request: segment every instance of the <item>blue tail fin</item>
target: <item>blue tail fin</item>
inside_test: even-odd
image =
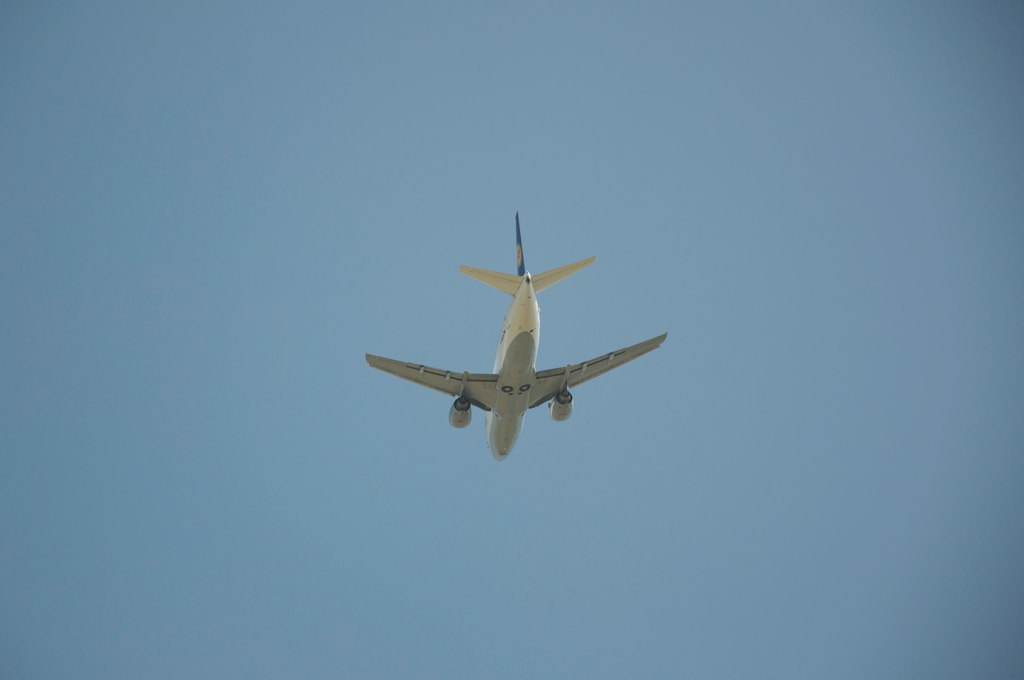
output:
[[[525,275],[526,271],[524,260],[521,237],[518,211],[516,214],[516,238],[517,250],[516,248],[517,256],[517,273],[521,276]]]

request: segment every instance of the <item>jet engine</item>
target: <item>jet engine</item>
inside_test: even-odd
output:
[[[467,399],[460,397],[455,400],[450,409],[449,416],[449,422],[453,428],[465,428],[470,424],[472,416],[471,405]]]
[[[556,421],[564,421],[569,419],[572,414],[572,407],[573,395],[567,390],[563,390],[556,395],[552,401],[548,404],[551,417]]]

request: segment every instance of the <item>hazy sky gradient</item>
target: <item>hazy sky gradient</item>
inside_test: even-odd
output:
[[[0,13],[0,676],[14,678],[433,677],[988,678],[1024,676],[1024,352],[1024,12],[1013,3],[587,3],[301,4],[72,2],[15,4]],[[457,370],[488,371],[508,297],[457,273],[459,264],[513,271],[515,211],[521,212],[525,259],[533,273],[596,254],[597,264],[540,295],[543,325],[537,368],[565,365],[668,331],[662,349],[577,390],[574,417],[564,424],[532,411],[512,457],[498,465],[486,449],[481,414],[462,432],[447,426],[449,399],[367,368],[364,351]]]

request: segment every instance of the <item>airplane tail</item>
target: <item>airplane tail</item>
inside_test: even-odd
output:
[[[513,275],[462,265],[459,271],[513,296],[526,275],[519,221],[519,216],[517,211],[516,216],[516,242],[517,274]],[[531,277],[532,282],[535,292],[540,292],[594,262],[596,257],[592,257],[549,270]]]
[[[524,277],[517,275],[509,274],[483,269],[461,265],[459,271],[463,273],[511,295],[514,295]]]
[[[538,275],[532,276],[532,281],[535,291],[539,292],[564,279],[576,272],[591,264],[596,260],[595,255],[585,259],[546,271]]]
[[[519,221],[519,215],[517,210],[516,215],[516,242],[517,264],[517,272],[519,276],[524,276],[526,272],[521,237]]]

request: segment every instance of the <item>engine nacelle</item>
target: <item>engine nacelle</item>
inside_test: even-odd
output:
[[[454,401],[450,409],[449,416],[449,422],[452,427],[461,429],[467,427],[471,421],[472,415],[470,402],[466,399],[460,397]]]
[[[573,396],[568,390],[564,390],[557,394],[553,400],[548,403],[549,411],[551,416],[554,420],[559,422],[568,420],[572,414],[572,408]]]

